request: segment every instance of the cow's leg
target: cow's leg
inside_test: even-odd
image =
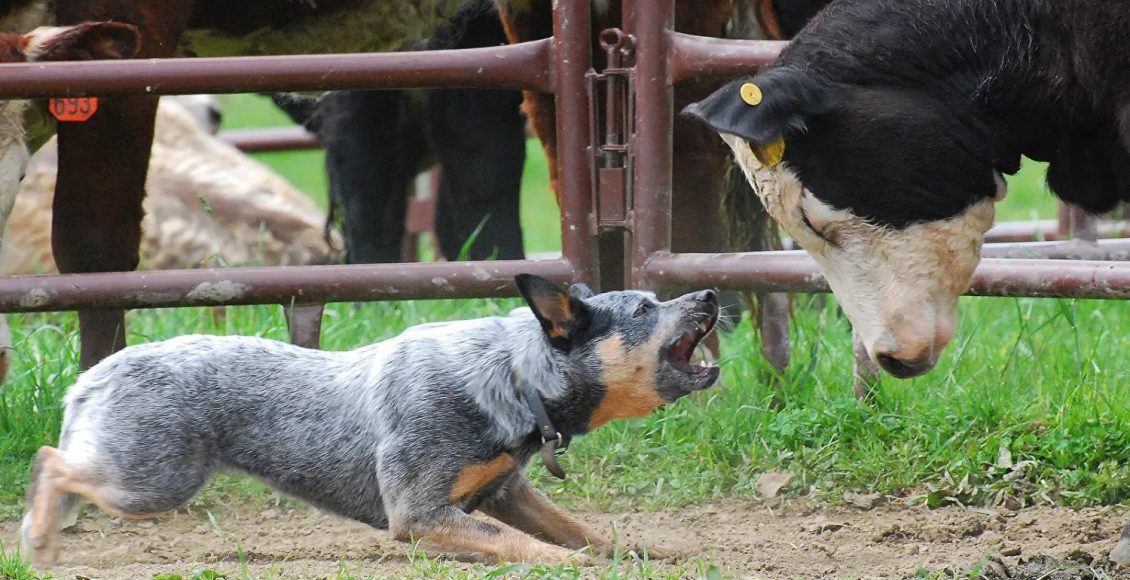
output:
[[[442,170],[437,200],[435,230],[442,253],[449,260],[456,260],[463,246],[482,222],[482,228],[469,249],[469,259],[522,259],[524,255],[519,217],[519,197],[525,154],[525,120],[521,114],[522,93],[517,91],[460,89],[431,91],[428,96],[430,131]],[[508,41],[497,13],[477,9],[454,19],[451,32],[457,38],[453,48],[470,48],[496,46]]]
[[[730,249],[729,227],[718,227],[731,217],[723,213],[723,193],[730,153],[715,133],[697,122],[677,116],[673,128],[673,166],[671,240],[672,250],[676,252],[715,252]],[[723,36],[731,16],[731,2],[727,0],[707,2],[675,2],[675,29],[681,32],[716,37]],[[711,81],[686,81],[675,87],[674,95],[676,112],[712,93],[719,83]],[[728,302],[737,303],[736,297],[732,297]]]
[[[28,151],[22,139],[17,138],[12,140],[0,150],[0,237],[4,234],[7,223],[12,211],[28,161]],[[6,317],[0,313],[0,383],[5,380],[9,370],[10,354],[13,345]],[[14,116],[24,104],[15,102],[0,103],[0,104],[0,106],[9,110],[0,110],[0,115],[6,120]],[[9,126],[3,129],[16,137],[23,134],[23,127]],[[3,246],[0,244],[0,259],[3,259]]]
[[[412,115],[409,105],[410,92],[393,91],[345,91],[328,94],[320,104],[324,118],[318,133],[326,152],[326,165],[332,201],[340,208],[348,264],[399,262],[407,208],[407,186],[421,167],[416,150],[425,148],[418,132],[406,130]]]
[[[435,90],[429,96],[432,135],[443,171],[437,201],[436,230],[444,256],[449,260],[457,259],[461,249],[482,222],[482,228],[470,247],[468,259],[522,259],[524,255],[519,217],[519,197],[525,154],[524,120],[520,114],[521,94],[514,91],[480,90]]]
[[[511,44],[552,37],[552,12],[548,5],[533,2],[528,9],[515,8],[510,2],[496,0],[500,18],[506,38]],[[523,94],[522,107],[528,119],[532,131],[542,144],[548,164],[551,188],[554,192],[558,191],[556,180],[557,175],[556,126],[554,95],[528,91]]]
[[[157,99],[129,97],[102,101],[94,117],[82,124],[60,124],[58,134],[59,164],[52,224],[52,248],[57,265],[61,273],[128,271],[136,269],[141,235],[142,206]],[[87,368],[125,345],[124,310],[79,311],[81,338],[81,368]]]
[[[142,208],[157,102],[156,97],[117,97],[101,100],[96,114],[84,123],[60,123],[58,130],[59,168],[53,209],[52,248],[59,270],[64,273],[128,271],[136,268],[141,237]],[[192,6],[189,0],[170,0],[139,10],[136,2],[120,1],[56,0],[56,17],[60,26],[91,20],[118,20],[139,26],[142,42],[138,58],[170,57],[186,24]],[[81,338],[81,367],[86,368],[125,345],[125,310],[79,311]]]
[[[541,143],[547,160],[551,187],[557,197],[558,206],[562,207],[561,193],[557,185],[556,110],[554,96],[541,93],[527,92],[524,96],[523,108],[529,121],[530,127]],[[508,40],[512,43],[522,42],[550,37],[553,31],[552,12],[547,4],[533,3],[528,10],[511,8],[512,3],[501,2],[500,13]],[[626,285],[625,264],[624,260],[626,239],[623,232],[604,232],[599,235],[598,248],[600,259],[600,278],[597,282],[601,291],[621,289]],[[614,25],[610,19],[619,12],[619,2],[609,2],[609,14],[597,14],[594,23],[594,30],[600,30],[606,25]],[[602,57],[598,47],[594,47],[594,58],[599,62]]]

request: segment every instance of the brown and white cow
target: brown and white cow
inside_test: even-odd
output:
[[[737,80],[685,110],[721,133],[772,216],[816,259],[873,361],[896,377],[913,377],[931,370],[955,332],[957,299],[970,285],[984,237],[994,218],[994,204],[1007,193],[1002,175],[1018,171],[1021,155],[1049,163],[1048,184],[1061,199],[1096,213],[1130,199],[1130,14],[1130,3],[1077,0],[836,0],[809,24],[771,65],[752,78]]]
[[[38,25],[46,22],[48,15],[42,3],[23,4],[16,2],[0,11],[0,63],[113,58],[129,58],[136,53],[139,43],[136,29],[132,25],[110,22],[89,22],[63,27],[42,27]],[[50,134],[51,127],[41,107],[24,100],[0,101],[0,232],[7,222],[32,150],[42,144]],[[0,382],[7,376],[12,342],[6,319],[0,315]]]

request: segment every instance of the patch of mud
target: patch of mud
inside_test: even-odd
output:
[[[895,502],[886,505],[827,507],[793,499],[761,501],[732,499],[653,513],[581,513],[582,520],[610,532],[613,526],[625,543],[655,546],[685,557],[699,556],[722,566],[726,576],[757,578],[903,578],[920,571],[966,571],[980,563],[987,579],[1128,577],[1113,570],[1105,559],[1128,515],[1126,508],[1032,508],[1014,512],[948,507],[931,510]],[[251,575],[270,573],[278,577],[335,576],[342,565],[356,576],[394,577],[408,568],[409,548],[381,531],[314,511],[271,507],[262,510],[236,504],[217,513],[179,512],[148,522],[124,522],[93,511],[63,535],[63,556],[54,573],[61,578],[146,578],[155,574],[186,573],[202,566],[237,575],[241,572],[241,552]],[[12,547],[17,539],[18,521],[0,523],[0,540]]]

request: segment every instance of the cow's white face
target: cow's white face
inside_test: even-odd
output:
[[[843,309],[866,346],[870,358],[892,375],[902,378],[917,376],[930,370],[955,333],[957,299],[967,289],[979,258],[985,232],[992,226],[995,211],[992,199],[978,201],[953,218],[910,225],[900,229],[876,226],[846,210],[833,209],[807,190],[785,162],[770,169],[762,165],[751,151],[747,141],[738,136],[722,134],[743,171],[770,214],[816,260]],[[1004,180],[998,177],[998,200],[1005,194]]]

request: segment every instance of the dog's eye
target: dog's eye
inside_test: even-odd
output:
[[[647,313],[656,308],[655,304],[648,300],[644,300],[639,303],[633,315],[633,316],[638,317],[643,315]]]

